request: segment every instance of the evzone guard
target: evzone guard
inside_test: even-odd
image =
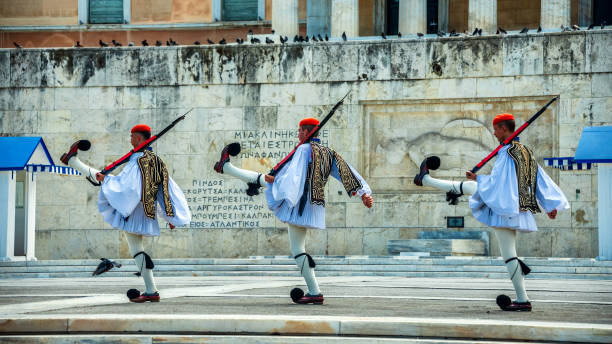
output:
[[[223,149],[220,159],[214,166],[215,171],[235,177],[248,183],[250,195],[256,194],[259,187],[266,187],[265,194],[268,206],[279,220],[287,224],[290,243],[290,250],[309,290],[306,294],[299,288],[292,289],[291,297],[296,304],[323,304],[324,299],[314,274],[315,262],[305,249],[305,240],[308,229],[325,230],[325,185],[330,175],[342,183],[349,196],[359,196],[366,207],[371,208],[374,203],[369,186],[356,170],[352,167],[335,151],[322,145],[317,137],[318,129],[325,123],[313,118],[305,118],[299,122],[298,138],[300,143],[291,155],[280,163],[270,173],[265,175],[252,171],[237,168],[230,161],[230,157],[238,154],[241,146],[237,143],[232,143]],[[342,100],[326,118],[328,120]]]
[[[134,126],[131,131],[131,143],[134,148],[125,156],[101,171],[84,164],[77,156],[78,150],[88,150],[90,146],[89,141],[81,140],[74,143],[68,152],[62,155],[61,161],[79,171],[91,182],[100,186],[98,201],[98,209],[107,224],[124,232],[130,252],[134,258],[138,271],[135,275],[143,277],[146,290],[141,294],[137,289],[130,289],[127,294],[130,301],[140,303],[148,301],[159,302],[160,298],[153,275],[154,264],[149,254],[144,251],[143,238],[159,236],[160,232],[157,215],[168,221],[170,228],[187,224],[191,221],[191,214],[185,197],[180,188],[169,175],[164,162],[150,150],[149,145],[179,120],[152,138],[150,126],[142,124]],[[121,163],[127,163],[117,176],[107,174]],[[109,270],[112,266],[100,268],[101,272]]]
[[[500,143],[500,147],[471,171],[466,171],[466,178],[470,180],[461,182],[436,179],[429,175],[429,171],[437,169],[441,163],[438,157],[430,157],[423,161],[419,172],[414,179],[415,185],[433,187],[447,192],[447,200],[456,205],[456,197],[470,193],[469,206],[474,217],[480,222],[494,229],[505,264],[517,296],[515,302],[505,295],[497,296],[497,303],[503,311],[531,311],[532,307],[525,288],[524,276],[531,271],[517,256],[516,247],[516,232],[536,232],[537,227],[533,214],[540,212],[540,207],[546,212],[549,218],[555,219],[558,211],[569,209],[568,201],[560,189],[536,162],[530,149],[519,142],[517,135],[555,99],[515,132],[515,122],[513,114],[501,114],[496,116],[493,121],[494,134]],[[498,154],[490,175],[476,175],[475,172],[494,155]]]

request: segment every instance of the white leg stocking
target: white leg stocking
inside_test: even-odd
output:
[[[495,228],[495,232],[504,261],[517,256],[516,249],[516,231],[511,229],[499,228]],[[528,298],[525,286],[523,273],[519,264],[518,260],[512,260],[506,264],[509,276],[514,286],[517,296],[517,302],[527,302]]]
[[[457,181],[450,181],[432,178],[430,175],[425,175],[422,180],[423,186],[427,186],[436,188],[446,192],[453,191],[458,194],[460,194],[462,189],[464,195],[465,194],[471,195],[475,193],[477,189],[477,183],[474,181],[465,181],[461,182]]]
[[[238,168],[233,165],[229,161],[224,164],[223,169],[223,173],[237,178],[247,183],[257,183],[258,180],[260,186],[265,187],[266,185],[264,175],[253,171]]]
[[[138,271],[140,272],[144,280],[147,294],[152,294],[157,292],[155,282],[153,276],[152,269],[147,269],[145,264],[145,257],[142,253],[134,258]],[[133,256],[140,252],[144,252],[143,240],[143,236],[126,232],[124,232],[126,237],[131,255]]]
[[[308,294],[314,296],[320,294],[319,286],[314,273],[314,269],[309,266],[308,260],[306,255],[302,255],[296,259],[296,263],[301,273],[305,280],[308,287]],[[306,228],[290,225],[289,224],[288,229],[290,244],[291,254],[295,257],[295,256],[306,252],[305,247],[305,241],[307,232]]]
[[[85,164],[77,158],[79,157],[74,156],[68,161],[68,165],[82,173],[85,178],[89,177],[94,181],[96,180],[95,175],[100,171]]]

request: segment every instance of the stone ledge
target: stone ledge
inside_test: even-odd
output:
[[[384,336],[419,337],[479,338],[484,339],[566,341],[597,343],[612,343],[612,325],[584,323],[542,322],[436,318],[365,317],[312,316],[262,315],[129,315],[109,314],[107,315],[85,315],[29,316],[10,318],[0,318],[0,333],[68,333],[75,334],[104,332],[109,334],[128,333],[174,333],[247,334],[291,335]]]

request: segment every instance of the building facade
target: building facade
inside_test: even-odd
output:
[[[561,96],[520,138],[535,151],[538,161],[551,156],[574,156],[583,126],[612,125],[612,29],[534,32],[452,37],[410,36],[310,43],[185,46],[161,47],[0,49],[0,125],[2,136],[42,136],[56,161],[71,143],[84,137],[92,141],[92,149],[79,157],[100,168],[129,151],[129,128],[138,123],[148,123],[155,132],[192,107],[194,112],[152,147],[163,157],[173,178],[184,189],[193,213],[193,223],[148,241],[146,251],[159,258],[186,257],[246,257],[252,255],[287,255],[289,246],[285,225],[275,220],[261,196],[247,197],[244,184],[215,173],[212,167],[224,145],[238,140],[244,149],[234,163],[243,167],[265,172],[297,144],[297,122],[304,116],[323,117],[335,102],[350,91],[347,100],[321,133],[323,143],[333,147],[359,170],[372,187],[376,203],[372,209],[365,209],[359,200],[347,197],[340,184],[330,180],[327,189],[327,231],[309,231],[306,250],[313,254],[342,255],[387,255],[387,240],[416,238],[419,232],[446,229],[448,217],[464,217],[465,227],[456,231],[487,231],[470,216],[466,197],[456,206],[448,205],[442,193],[414,186],[412,180],[423,157],[434,154],[443,158],[437,176],[458,179],[496,146],[490,123],[498,112],[512,112],[521,123],[554,96]],[[96,206],[98,189],[76,176],[40,175],[37,191],[36,252],[37,259],[130,257],[120,232],[103,223]],[[552,220],[537,214],[538,232],[518,235],[518,252],[520,256],[591,257],[597,256],[597,170],[565,171],[545,168],[570,199],[572,209]],[[495,240],[491,240],[490,254],[499,255]]]
[[[109,42],[114,39],[125,46],[130,42],[140,46],[143,39],[152,44],[159,39],[163,44],[170,38],[182,44],[205,43],[209,38],[216,43],[223,38],[230,42],[245,37],[249,29],[258,34],[270,34],[271,30],[291,36],[297,33],[310,36],[319,34],[339,37],[345,31],[349,37],[377,36],[383,33],[394,35],[400,32],[404,34],[447,32],[454,30],[458,32],[471,31],[476,27],[484,27],[485,31],[495,32],[498,26],[510,30],[519,30],[526,27],[558,28],[561,24],[587,26],[593,23],[612,22],[612,4],[605,0],[428,0],[26,0],[22,1],[0,0],[0,47],[12,48],[14,41],[25,47],[72,47],[78,40],[82,46],[98,46],[98,40]]]

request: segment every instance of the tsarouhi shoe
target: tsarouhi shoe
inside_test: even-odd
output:
[[[432,156],[423,160],[422,164],[420,165],[420,169],[418,174],[415,176],[413,181],[415,185],[422,186],[422,180],[425,175],[429,174],[429,170],[436,170],[440,165],[440,158],[436,156]]]
[[[214,170],[218,173],[223,173],[223,167],[225,163],[229,161],[229,157],[238,155],[240,153],[241,147],[239,143],[235,142],[225,146],[221,153],[221,156],[219,161],[215,163],[214,168]]]
[[[153,302],[159,302],[160,300],[159,292],[154,292],[156,293],[150,294],[144,293],[135,298],[131,298],[130,301],[132,302],[139,303],[143,303],[148,301]]]
[[[309,294],[306,294],[298,300],[297,299],[296,303],[301,304],[308,304],[312,303],[313,304],[322,305],[324,301],[324,298],[322,294],[317,295],[313,296]]]
[[[524,311],[529,312],[532,310],[532,306],[530,302],[529,301],[525,302],[521,302],[513,301],[508,305],[502,308],[502,310],[507,311]]]
[[[86,140],[79,140],[74,143],[71,146],[68,152],[63,154],[60,159],[61,162],[67,165],[69,161],[72,157],[77,155],[77,151],[79,150],[86,151],[91,147],[91,145],[90,141]]]

